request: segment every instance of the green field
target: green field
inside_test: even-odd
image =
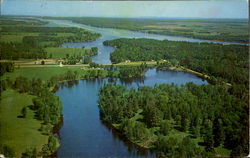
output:
[[[22,35],[1,35],[0,38],[0,42],[11,42],[22,43],[22,41],[24,36]]]
[[[21,76],[25,77],[29,79],[36,78],[40,78],[43,80],[48,80],[53,76],[55,76],[66,73],[69,70],[75,71],[76,69],[78,72],[82,72],[85,70],[82,70],[83,66],[79,66],[69,67],[65,66],[63,67],[31,67],[15,69],[16,70],[12,73],[8,73],[4,74],[3,79],[8,77],[13,80],[18,77]]]
[[[9,42],[22,43],[23,39],[23,37],[28,36],[39,36],[39,33],[22,32],[21,32],[7,32],[9,33],[4,33],[0,34],[1,35],[0,38],[0,42]],[[65,37],[74,36],[74,34],[72,33],[57,33],[56,36],[61,37]],[[45,44],[49,44],[48,41],[47,43],[43,43]]]
[[[21,157],[21,153],[24,152],[27,148],[36,147],[38,151],[41,149],[43,144],[46,144],[48,140],[48,136],[42,135],[40,131],[38,130],[41,126],[41,121],[34,119],[34,112],[28,109],[26,118],[18,118],[21,114],[21,109],[26,106],[32,105],[32,100],[33,96],[25,94],[21,94],[13,90],[7,90],[2,93],[0,104],[0,143],[5,144],[12,148],[15,152],[16,157]]]
[[[47,47],[49,48],[45,48],[45,52],[46,51],[49,58],[51,57],[55,59],[62,58],[66,58],[67,53],[69,56],[76,55],[76,56],[80,54],[82,56],[86,55],[91,53],[90,49],[82,48],[73,48],[57,47]]]
[[[9,32],[7,33],[0,33],[0,42],[8,42],[6,43],[10,42],[21,43],[23,42],[23,37],[28,36],[37,36],[40,34],[36,33],[31,33],[21,32],[23,33],[17,32]]]

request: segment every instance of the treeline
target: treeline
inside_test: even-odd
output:
[[[139,77],[143,77],[147,69],[148,68],[146,63],[143,63],[139,66],[126,66],[118,67],[119,74],[119,78],[124,79],[134,78]]]
[[[36,19],[24,18],[12,17],[2,16],[1,14],[0,21],[1,25],[43,25],[48,23],[49,22],[41,21]]]
[[[77,23],[100,27],[123,29],[148,33],[177,36],[182,36],[192,38],[205,39],[210,40],[233,41],[243,42],[247,43],[249,40],[247,28],[248,28],[247,19],[213,19],[169,19],[159,19],[127,18],[111,18],[89,17],[46,17],[46,19],[59,19],[70,20]]]
[[[39,47],[33,47],[32,45],[21,43],[10,43],[0,42],[0,60],[6,59],[11,60],[17,60],[22,58],[27,59],[32,59],[45,58],[47,57],[47,53],[43,48]]]
[[[24,157],[30,157],[45,156],[49,156],[53,152],[54,152],[59,145],[58,141],[56,137],[52,136],[52,127],[57,124],[62,118],[62,104],[58,96],[55,96],[53,92],[52,93],[50,89],[52,85],[43,81],[40,79],[35,79],[29,80],[24,77],[17,77],[14,82],[8,78],[4,80],[1,80],[1,92],[9,88],[17,90],[20,93],[27,93],[31,95],[35,96],[33,100],[33,105],[26,105],[20,112],[25,119],[27,112],[27,108],[35,111],[35,118],[43,122],[41,126],[40,131],[44,134],[50,136],[47,144],[43,145],[42,151],[37,152],[36,148],[29,149],[21,155]],[[3,150],[3,154],[6,156],[14,155],[14,151],[7,146],[3,146],[3,148],[0,147],[0,150]]]
[[[249,39],[247,33],[245,34],[238,35],[234,34],[234,35],[229,33],[229,32],[226,33],[222,32],[218,34],[220,35],[212,35],[211,32],[212,34],[211,30],[207,31],[197,31],[195,34],[192,29],[186,30],[180,30],[177,29],[173,30],[160,30],[162,31],[154,30],[146,30],[148,31],[141,30],[137,30],[139,31],[149,33],[158,34],[162,35],[162,34],[166,35],[175,36],[179,36],[197,39],[215,40],[222,41],[227,41],[238,42],[247,43]],[[245,29],[245,27],[242,27],[242,29]],[[211,26],[210,29],[212,28]]]
[[[166,84],[156,85],[154,88],[143,86],[137,90],[133,89],[128,89],[124,86],[120,85],[109,84],[102,87],[99,94],[99,101],[100,113],[103,119],[114,125],[129,139],[135,143],[143,146],[153,148],[159,157],[202,157],[215,156],[215,152],[214,148],[220,146],[231,150],[231,156],[245,156],[248,152],[248,103],[248,99],[247,95],[242,98],[238,98],[231,94],[232,89],[223,88],[222,86],[210,85],[197,85],[189,83],[180,87],[176,85],[170,85]],[[185,132],[186,137],[181,138],[172,133]],[[201,138],[202,142],[197,147],[197,142],[195,143],[193,138]],[[200,146],[204,146],[204,152]]]
[[[37,149],[35,147],[31,148],[27,148],[25,152],[23,152],[21,158],[28,158],[45,157],[50,157],[52,153],[54,153],[59,146],[59,144],[58,139],[54,136],[49,136],[48,143],[43,145],[42,150],[43,151],[37,151]]]
[[[39,33],[38,35],[32,36],[28,35],[23,37],[22,41],[21,43],[5,42],[0,42],[0,47],[1,51],[0,54],[1,58],[0,59],[5,59],[16,60],[22,58],[28,59],[45,58],[47,57],[47,55],[43,48],[45,47],[58,46],[62,43],[67,42],[81,42],[79,41],[87,42],[96,40],[101,35],[96,33],[92,33],[83,29],[70,27],[58,27],[24,26],[1,26],[0,34],[14,33]],[[73,35],[70,35],[66,34],[61,36],[57,35],[60,33],[62,34],[66,33],[70,33]]]
[[[28,33],[39,33],[39,35],[37,36],[26,36],[26,38],[24,38],[24,42],[32,42],[33,39],[35,42],[48,41],[54,41],[59,43],[68,42],[77,42],[82,41],[86,42],[96,40],[99,36],[100,38],[100,34],[96,33],[93,33],[80,28],[72,27],[52,27],[34,26],[1,26],[1,30],[0,33],[6,33],[10,32],[21,33],[23,32]],[[71,33],[74,35],[59,37],[61,36],[57,36],[57,33]]]
[[[53,85],[60,81],[72,81],[81,79],[96,78],[103,78],[107,77],[114,78],[128,79],[140,77],[143,77],[147,69],[146,65],[144,64],[143,64],[140,66],[130,66],[115,68],[111,66],[107,67],[98,64],[92,63],[90,63],[90,67],[92,67],[92,69],[90,69],[79,71],[72,71],[70,70],[65,73],[60,75],[54,76],[50,79],[48,83],[49,85]]]
[[[113,63],[123,62],[127,60],[136,61],[167,60],[172,60],[174,59],[178,61],[178,64],[185,67],[207,75],[212,76],[219,80],[224,80],[225,82],[241,84],[248,85],[248,68],[249,70],[248,52],[249,46],[233,45],[212,44],[208,43],[200,43],[184,42],[168,41],[166,40],[162,41],[150,39],[118,39],[110,41],[105,41],[104,44],[112,46],[118,48],[113,52],[111,53],[110,58]]]
[[[6,88],[11,88],[15,89],[20,93],[26,93],[37,96],[37,97],[33,99],[33,103],[32,107],[29,107],[33,110],[36,111],[36,115],[37,119],[42,120],[46,125],[50,124],[55,125],[60,120],[62,112],[62,104],[59,99],[59,97],[55,96],[50,90],[50,84],[44,82],[40,79],[36,79],[28,80],[27,78],[23,77],[17,77],[14,82],[9,79],[3,80],[1,82],[1,87],[2,91],[8,89]]]
[[[90,57],[97,55],[98,53],[98,48],[96,47],[92,47],[89,52],[86,52],[86,51],[83,53],[79,52],[81,53],[76,54],[76,53],[70,56],[69,54],[66,54],[66,58],[64,59],[66,59],[63,63],[63,64],[74,65],[75,65],[75,64],[80,62],[84,64],[88,64],[92,63],[92,58]]]
[[[1,76],[6,72],[13,72],[14,70],[14,63],[12,62],[0,62],[0,76]]]

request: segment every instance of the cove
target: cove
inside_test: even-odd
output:
[[[196,84],[207,84],[207,81],[205,81],[192,74],[184,72],[167,71],[163,70],[159,71],[155,69],[149,69],[146,73],[144,78],[128,82],[117,79],[115,81],[111,81],[107,78],[101,79],[93,79],[81,80],[76,84],[72,86],[66,82],[61,85],[59,90],[56,93],[62,101],[64,106],[63,113],[63,125],[59,133],[61,145],[57,151],[57,157],[76,157],[93,158],[116,157],[139,157],[137,158],[146,157],[155,157],[155,153],[149,150],[140,148],[126,140],[118,133],[102,121],[99,114],[98,101],[98,93],[101,86],[111,82],[125,85],[130,88],[136,88],[142,85],[149,86],[153,86],[156,84],[167,83],[169,84],[174,83],[178,85],[184,84],[188,82],[193,82]]]

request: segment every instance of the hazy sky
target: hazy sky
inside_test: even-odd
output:
[[[19,15],[31,15],[54,16],[80,16],[115,17],[183,17],[190,18],[188,17],[199,18],[248,18],[248,0],[234,0],[192,1],[63,1],[29,0],[4,0],[1,6],[2,14]]]

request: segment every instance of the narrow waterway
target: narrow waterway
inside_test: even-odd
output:
[[[178,41],[199,42],[219,43],[222,44],[237,44],[246,45],[246,43],[232,42],[220,41],[206,40],[200,39],[186,38],[188,37],[171,36],[145,33],[132,31],[119,29],[109,28],[105,28],[95,27],[87,25],[75,23],[68,20],[48,20],[50,23],[45,26],[58,26],[73,27],[77,27],[85,29],[93,32],[100,33],[102,36],[98,39],[96,41],[90,42],[79,42],[75,43],[69,42],[70,43],[65,43],[61,46],[68,47],[77,47],[81,48],[84,46],[85,48],[98,47],[98,55],[93,57],[93,61],[100,64],[109,64],[111,63],[110,58],[110,53],[115,50],[114,49],[114,48],[108,46],[104,46],[103,43],[106,40],[110,40],[120,38],[146,38],[162,40]]]
[[[64,106],[63,114],[64,120],[63,125],[59,133],[61,141],[61,145],[57,151],[57,157],[74,157],[95,158],[118,157],[126,158],[133,157],[155,157],[155,153],[149,150],[140,148],[126,140],[121,134],[107,125],[100,118],[98,104],[98,93],[100,88],[106,83],[112,82],[107,78],[103,79],[92,79],[77,81],[77,84],[62,83],[61,87],[56,93],[56,95],[60,96]],[[93,61],[100,64],[109,64],[110,62],[109,55],[115,48],[103,45],[103,41],[119,38],[149,38],[161,40],[165,39],[179,41],[202,42],[207,40],[200,40],[181,37],[158,35],[108,28],[100,28],[79,24],[64,20],[49,20],[50,24],[47,26],[67,26],[84,28],[93,32],[100,33],[102,36],[94,42],[83,42],[73,43],[71,42],[62,44],[63,47],[78,47],[82,48],[84,46],[85,48],[98,47],[98,55],[93,57]],[[200,78],[192,74],[184,72],[166,71],[158,71],[155,69],[149,69],[146,73],[144,78],[137,79],[133,81],[128,82],[116,79],[115,83],[125,85],[130,88],[136,88],[141,85],[152,86],[156,84],[166,83],[171,84],[173,83],[179,85],[189,82],[193,82],[196,84],[207,84],[207,81],[204,81]]]
[[[78,84],[71,85],[67,83],[62,84],[60,89],[56,93],[62,101],[64,106],[63,114],[64,118],[63,126],[60,130],[61,145],[57,152],[58,157],[76,157],[93,158],[120,157],[124,158],[133,157],[155,157],[155,154],[149,150],[142,149],[137,147],[128,141],[127,141],[118,133],[113,130],[100,119],[98,104],[98,92],[100,87],[107,83],[112,82],[107,79],[91,79],[78,81]],[[118,84],[122,84],[132,88],[136,88],[141,85],[154,86],[155,84],[166,83],[174,83],[180,85],[189,82],[193,82],[197,84],[207,84],[207,82],[202,80],[196,76],[185,72],[163,71],[158,71],[155,69],[149,69],[146,73],[144,78],[140,80],[140,79],[130,82],[122,81],[118,79],[115,81],[111,81]]]

